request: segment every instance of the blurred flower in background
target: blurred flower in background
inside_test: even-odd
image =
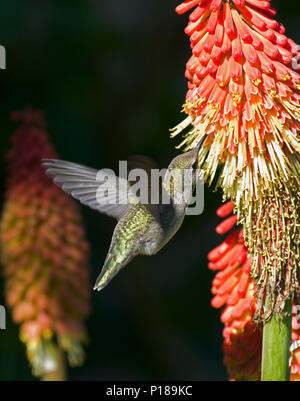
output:
[[[42,111],[37,110],[27,110],[12,113],[12,120],[20,123],[12,138],[12,147],[7,156],[7,177],[5,201],[1,223],[1,255],[4,268],[6,301],[12,312],[13,320],[20,325],[20,338],[26,345],[27,355],[35,375],[42,376],[57,370],[63,377],[62,360],[62,350],[67,352],[68,360],[71,366],[76,366],[82,363],[84,358],[82,344],[87,339],[84,321],[89,312],[90,290],[89,248],[79,210],[75,202],[48,179],[40,165],[42,158],[53,158],[57,156],[48,140]]]
[[[251,264],[243,237],[243,230],[235,227],[223,242],[208,254],[209,264],[210,269],[217,272],[213,281],[212,292],[214,296],[211,302],[213,307],[222,309],[221,319],[224,324],[223,336],[224,340],[223,346],[224,360],[230,379],[235,380],[260,380],[262,349],[262,324],[253,322],[255,311],[255,293],[254,280],[250,277]],[[218,217],[227,218],[216,227],[217,234],[225,234],[235,226],[236,216],[227,217],[232,212],[234,203],[228,202],[217,210]],[[292,352],[291,359],[291,380],[300,380],[300,348],[298,344]],[[297,298],[293,306],[292,337],[293,344],[300,340],[300,323],[297,317]]]
[[[205,179],[211,184],[218,174],[217,185],[223,189],[224,198],[233,200],[239,220],[243,225],[245,242],[252,259],[252,273],[256,281],[256,316],[258,320],[268,320],[273,312],[282,312],[285,300],[300,289],[297,268],[299,257],[299,226],[298,222],[299,208],[300,161],[299,152],[299,83],[298,64],[294,62],[298,52],[298,46],[286,36],[284,26],[272,18],[277,13],[270,5],[270,1],[260,0],[186,0],[175,10],[181,14],[195,7],[185,31],[190,37],[192,56],[186,64],[186,76],[189,82],[184,110],[188,117],[173,130],[173,137],[190,126],[191,130],[185,134],[182,144],[188,149],[195,147],[207,133],[207,137],[199,154],[199,159]],[[264,295],[268,298],[268,309],[265,314],[263,309]]]

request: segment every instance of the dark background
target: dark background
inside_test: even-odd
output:
[[[0,7],[0,44],[5,46],[7,53],[7,70],[0,70],[0,175],[2,188],[4,177],[4,158],[14,126],[9,120],[10,111],[21,109],[27,104],[44,109],[51,140],[62,158],[99,168],[117,168],[119,162],[135,152],[153,157],[164,168],[176,154],[174,147],[181,139],[170,140],[168,130],[184,118],[180,111],[186,93],[185,64],[190,54],[188,39],[183,32],[188,16],[177,16],[174,10],[179,0],[2,0]],[[83,367],[69,370],[69,378],[73,380],[150,380],[154,379],[227,380],[226,371],[222,363],[222,325],[219,319],[220,312],[210,307],[212,274],[207,268],[206,254],[222,240],[213,230],[218,221],[214,212],[221,201],[221,194],[206,188],[204,213],[200,216],[187,216],[181,229],[168,245],[152,258],[138,257],[102,292],[92,294],[92,312],[88,322],[90,342],[87,348],[87,359]],[[0,330],[0,380],[32,380],[22,343],[18,340],[18,329],[8,315],[7,330]],[[106,255],[115,223],[113,219],[82,207],[88,235],[92,248],[92,282],[96,279]],[[300,2],[291,0],[272,2],[278,10],[278,19],[287,27],[287,34],[300,43],[299,15]]]

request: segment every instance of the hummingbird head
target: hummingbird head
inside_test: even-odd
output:
[[[164,188],[168,191],[178,204],[186,205],[189,204],[190,200],[198,178],[198,160],[199,146],[185,153],[179,155],[173,159],[168,168],[168,171],[165,177],[164,182]]]
[[[180,170],[191,169],[192,174],[196,177],[196,173],[198,169],[198,157],[199,149],[198,147],[179,155],[173,159],[168,168],[171,169],[178,169]]]
[[[193,174],[195,178],[195,182],[197,180],[198,164],[198,155],[201,148],[207,136],[206,133],[200,140],[196,147],[193,149],[178,156],[173,159],[168,169],[172,168],[183,169],[192,169]]]

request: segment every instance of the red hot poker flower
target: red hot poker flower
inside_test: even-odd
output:
[[[42,113],[38,111],[13,112],[12,120],[20,121],[20,125],[12,137],[12,147],[7,157],[7,176],[6,199],[3,210],[0,231],[2,251],[1,257],[4,268],[6,301],[12,312],[13,320],[20,325],[20,338],[26,345],[28,357],[33,367],[33,373],[39,376],[54,368],[57,346],[66,351],[71,365],[81,364],[84,353],[81,344],[86,337],[84,320],[89,311],[89,249],[77,204],[48,179],[40,165],[42,158],[53,158],[57,156],[49,142]]]
[[[255,291],[254,282],[250,274],[251,264],[243,238],[243,230],[235,228],[223,242],[208,254],[209,264],[210,269],[217,272],[212,284],[212,292],[214,296],[211,302],[213,307],[222,309],[221,319],[224,324],[223,336],[224,340],[223,348],[224,356],[224,362],[231,380],[260,380],[260,371],[262,351],[262,323],[258,324],[253,321],[255,310]],[[294,303],[293,310],[292,333],[291,380],[300,380],[300,320],[297,314],[300,310]],[[226,219],[216,227],[217,233],[222,235],[233,229],[237,216],[226,217],[233,211],[233,202],[228,202],[217,210],[218,216]]]
[[[188,80],[188,89],[184,110],[188,117],[173,130],[172,137],[191,126],[191,130],[185,134],[184,144],[187,149],[194,148],[207,135],[205,142],[199,152],[199,164],[202,168],[204,178],[211,184],[218,173],[217,186],[221,186],[225,197],[234,201],[239,220],[243,225],[245,242],[252,259],[252,271],[258,287],[257,296],[257,319],[267,319],[273,311],[280,312],[285,300],[300,289],[296,262],[300,258],[298,213],[300,177],[299,136],[299,67],[295,57],[299,55],[297,45],[285,35],[284,27],[274,19],[275,11],[267,0],[186,0],[175,9],[180,15],[194,8],[185,31],[190,38],[192,55],[186,66],[186,76]],[[268,297],[270,309],[265,317],[262,311],[263,293]]]

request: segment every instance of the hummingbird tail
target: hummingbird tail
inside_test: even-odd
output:
[[[94,290],[96,290],[100,291],[109,284],[109,283],[119,272],[122,268],[126,266],[128,262],[132,259],[134,255],[126,258],[119,258],[115,255],[111,254],[109,254],[106,259],[104,263],[104,265],[101,271],[101,272],[97,278],[94,288]]]

